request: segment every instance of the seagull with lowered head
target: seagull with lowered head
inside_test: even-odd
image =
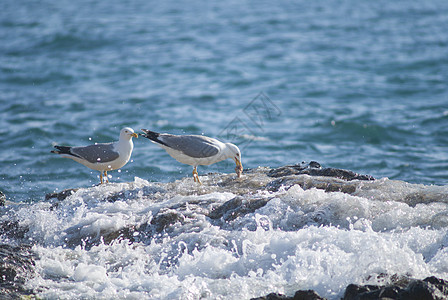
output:
[[[243,167],[241,161],[241,153],[238,147],[231,143],[224,143],[216,139],[200,135],[175,135],[155,132],[145,129],[141,129],[145,134],[139,134],[149,139],[164,149],[173,158],[182,163],[193,166],[193,175],[194,181],[202,184],[197,173],[197,165],[208,165],[216,163],[229,158],[233,159],[236,164],[235,170],[238,178],[242,175]]]

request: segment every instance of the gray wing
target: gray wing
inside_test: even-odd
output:
[[[75,155],[84,159],[92,163],[101,163],[113,161],[119,157],[119,153],[114,150],[114,143],[107,143],[105,144],[101,144],[91,145],[83,147],[72,147],[71,152]]]
[[[186,155],[196,158],[203,158],[212,156],[216,155],[219,151],[219,147],[217,145],[217,141],[211,138],[203,136],[195,135],[188,135],[180,136],[165,134],[163,134],[158,137],[165,145],[175,150],[181,151]]]

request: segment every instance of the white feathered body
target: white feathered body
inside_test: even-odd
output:
[[[225,144],[215,139],[215,145],[221,150],[215,155],[207,157],[197,158],[186,155],[181,151],[179,151],[161,144],[157,144],[161,147],[166,150],[166,151],[171,157],[175,159],[179,162],[185,164],[193,166],[204,165],[208,165],[216,163],[224,160],[230,157],[227,153]]]
[[[71,155],[61,154],[62,157],[69,158],[77,162],[82,164],[91,169],[99,171],[109,171],[119,169],[125,165],[130,159],[133,149],[133,143],[132,138],[128,140],[121,140],[113,143],[113,149],[119,153],[119,157],[111,162],[102,162],[99,160],[98,162],[92,163],[84,159],[76,157]]]

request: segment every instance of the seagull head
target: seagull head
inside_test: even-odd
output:
[[[120,134],[120,139],[124,139],[128,140],[132,139],[132,137],[138,138],[137,132],[136,134],[133,129],[129,127],[124,127],[126,128],[121,129]]]
[[[243,167],[241,161],[241,153],[238,147],[235,145],[231,143],[226,143],[227,153],[228,158],[232,158],[235,161],[236,165],[235,171],[239,179],[239,176],[240,178],[243,170]]]

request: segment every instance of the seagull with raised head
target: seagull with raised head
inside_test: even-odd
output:
[[[96,143],[92,145],[77,147],[61,146],[57,145],[53,146],[57,149],[50,152],[61,155],[62,157],[69,158],[90,168],[101,172],[100,177],[101,184],[103,184],[103,174],[106,181],[109,182],[108,178],[107,171],[115,170],[124,166],[130,159],[133,148],[133,144],[132,137],[139,138],[132,128],[126,127],[120,130],[120,136],[118,141],[110,143]]]
[[[242,175],[243,167],[241,161],[241,153],[238,147],[231,143],[224,143],[216,139],[200,135],[175,135],[155,132],[145,129],[140,129],[145,133],[140,135],[149,139],[164,149],[173,158],[182,163],[193,166],[193,177],[195,182],[201,183],[197,171],[197,165],[208,165],[216,163],[229,158],[233,159],[236,164],[235,170],[238,177]]]

